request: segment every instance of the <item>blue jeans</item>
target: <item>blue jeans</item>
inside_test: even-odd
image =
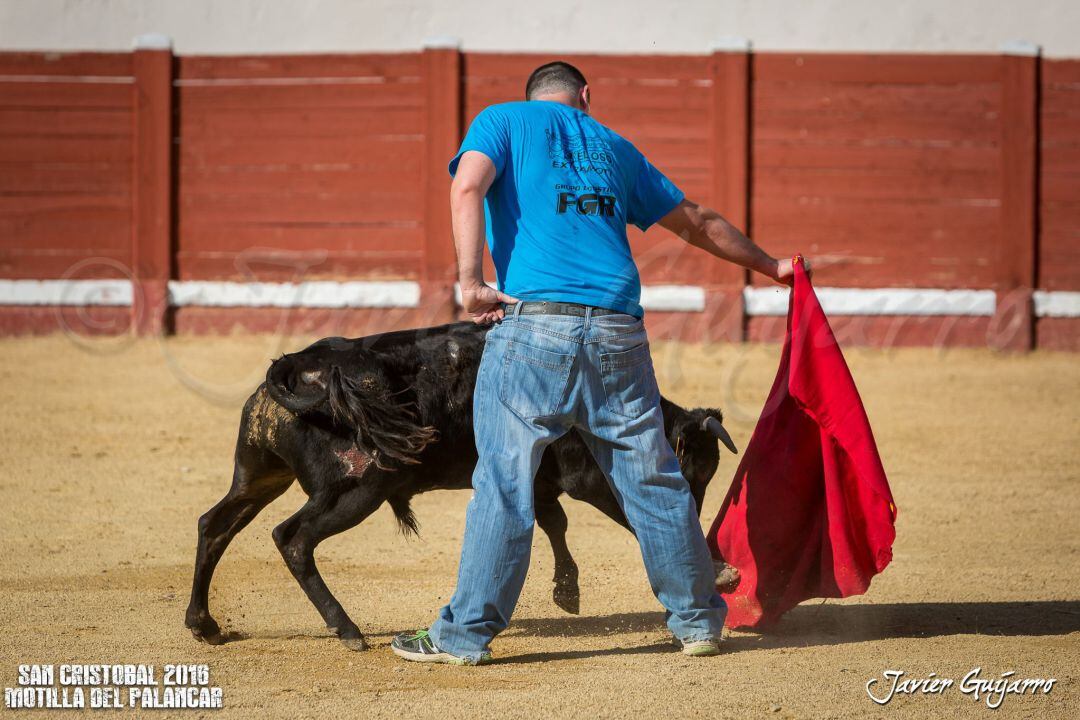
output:
[[[472,480],[474,493],[469,505],[456,591],[429,631],[439,649],[458,656],[477,659],[495,635],[507,627],[525,581],[530,558],[534,520],[534,479],[545,448],[572,428],[577,429],[599,465],[638,540],[652,590],[667,612],[667,623],[676,637],[688,641],[720,636],[727,608],[715,588],[714,568],[700,526],[696,505],[666,436],[648,342],[642,321],[625,314],[584,316],[510,314],[488,333],[474,393],[474,427],[479,458]]]

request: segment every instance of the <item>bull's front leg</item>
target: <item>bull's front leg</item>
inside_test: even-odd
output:
[[[553,602],[567,613],[578,614],[580,610],[580,591],[578,581],[578,567],[572,556],[566,543],[567,517],[557,498],[543,502],[538,501],[535,510],[537,523],[548,537],[552,547],[555,567],[554,575]]]

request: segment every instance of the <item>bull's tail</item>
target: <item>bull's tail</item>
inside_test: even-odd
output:
[[[433,426],[419,424],[413,403],[402,402],[395,398],[386,383],[378,381],[370,375],[356,379],[347,375],[336,365],[329,368],[303,368],[302,354],[282,356],[272,363],[267,373],[266,386],[271,398],[296,414],[320,411],[354,432],[357,448],[371,457],[378,468],[393,469],[402,464],[417,464],[419,455],[427,445],[439,437]]]
[[[371,456],[377,466],[383,469],[392,469],[399,464],[417,464],[419,455],[426,446],[437,439],[438,433],[434,427],[419,423],[412,403],[398,401],[385,383],[373,381],[370,377],[355,379],[344,374],[339,367],[333,366],[330,371],[327,383],[327,404],[334,420],[355,430],[356,445]]]

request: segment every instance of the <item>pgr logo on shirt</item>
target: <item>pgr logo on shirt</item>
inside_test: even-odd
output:
[[[573,192],[564,191],[558,193],[556,207],[557,214],[563,214],[569,211],[573,210],[582,215],[614,216],[616,199],[614,195],[604,194],[592,192],[579,195]]]

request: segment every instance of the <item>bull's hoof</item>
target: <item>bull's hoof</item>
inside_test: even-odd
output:
[[[734,592],[739,586],[741,579],[741,574],[737,568],[722,561],[714,561],[716,572],[716,578],[715,582],[718,593],[727,594]]]
[[[201,622],[188,625],[189,629],[196,640],[211,645],[221,645],[228,641],[228,635],[222,633],[217,623],[212,619],[208,619]]]
[[[347,619],[342,623],[343,627],[332,626],[328,625],[327,628],[330,632],[336,635],[341,643],[350,650],[357,652],[367,650],[369,647],[363,635],[357,626],[351,622],[352,621]]]
[[[218,624],[205,609],[188,607],[185,617],[185,626],[189,629],[196,640],[213,645],[221,645],[224,641],[220,628]]]
[[[340,642],[347,648],[352,651],[358,652],[367,650],[369,647],[364,637],[351,638],[339,638]]]
[[[570,584],[556,583],[552,595],[554,603],[561,609],[570,614],[577,615],[580,611],[580,593],[579,588],[576,583]]]

